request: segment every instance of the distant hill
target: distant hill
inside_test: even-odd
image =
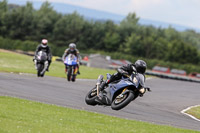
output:
[[[11,10],[21,7],[19,5],[15,4],[8,4],[8,9]]]
[[[102,11],[91,9],[81,7],[63,3],[51,3],[51,4],[56,11],[63,14],[74,13],[72,12],[77,11],[79,14],[84,16],[85,18],[97,20],[108,20],[108,19],[113,21],[116,23],[120,23],[126,16],[116,14]],[[181,25],[157,21],[146,19],[140,18],[139,23],[143,25],[152,25],[156,27],[167,28],[170,26],[174,28],[179,31],[183,31],[189,29],[196,30],[194,31],[200,32],[200,29],[196,28],[189,27],[187,26],[183,26]],[[21,5],[25,5],[27,0],[9,0],[9,3]],[[42,2],[37,1],[33,1],[35,2],[32,2],[35,9],[39,9],[42,4]]]

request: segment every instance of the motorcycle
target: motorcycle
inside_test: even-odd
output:
[[[89,105],[93,105],[93,106],[97,105],[112,106],[110,107],[114,110],[119,110],[123,108],[128,105],[131,101],[135,100],[138,96],[142,96],[146,91],[146,90],[151,91],[150,88],[146,87],[144,87],[144,76],[141,74],[137,73],[133,73],[131,76],[127,77],[121,77],[123,78],[119,80],[111,83],[102,91],[99,91],[99,88],[101,84],[103,81],[103,76],[101,75],[99,76],[95,87],[89,91],[85,98],[85,102]],[[107,74],[107,79],[110,79],[111,75],[109,74]],[[139,90],[140,89],[142,89],[144,92],[142,95]]]
[[[43,77],[45,73],[48,66],[48,64],[47,57],[48,59],[46,52],[41,51],[40,50],[36,56],[36,60],[37,72],[37,76],[39,77]]]
[[[64,63],[66,67],[66,72],[68,81],[70,81],[75,82],[77,74],[77,63],[78,65],[77,60],[78,60],[76,56],[74,54],[70,54],[65,58]]]

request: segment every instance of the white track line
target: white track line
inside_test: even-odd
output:
[[[153,77],[150,77],[146,78],[146,80],[150,80],[155,78]]]
[[[200,106],[200,105],[194,105],[196,106],[191,106],[181,111],[181,113],[188,116],[197,121],[200,121],[200,119],[197,118],[187,113],[184,113],[187,111],[191,109],[192,108]]]

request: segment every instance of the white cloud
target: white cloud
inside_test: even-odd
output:
[[[198,0],[147,0],[132,0],[133,5],[134,10],[138,16],[149,19],[153,20],[157,20],[165,22],[174,23],[183,25],[187,26],[196,27],[200,28],[199,24],[200,22],[200,17],[198,14],[200,11],[200,1]]]
[[[200,25],[200,18],[198,13],[200,12],[200,0],[47,0],[50,2],[57,2],[70,4],[84,7],[114,13],[123,15],[127,15],[130,12],[136,12],[137,16],[144,18],[153,20],[157,20],[165,22],[175,23],[185,25],[187,26],[198,27],[200,28],[199,23]],[[45,0],[36,0],[39,1],[47,1]],[[33,1],[35,0],[30,0]]]

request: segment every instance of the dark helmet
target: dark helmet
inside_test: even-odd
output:
[[[138,73],[144,74],[146,70],[147,66],[145,61],[141,60],[137,60],[135,63],[135,66]]]
[[[70,43],[69,46],[70,50],[73,51],[75,50],[76,46],[76,44],[74,43]]]

